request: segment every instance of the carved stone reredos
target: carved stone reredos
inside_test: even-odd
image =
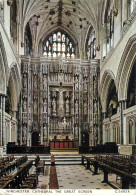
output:
[[[23,131],[20,138],[22,144],[30,143],[30,136],[28,136],[29,132],[31,135],[35,131],[39,132],[40,138],[40,144],[44,144],[45,140],[48,142],[49,140],[54,138],[54,136],[59,136],[59,139],[65,139],[66,135],[71,139],[79,142],[79,136],[81,136],[81,132],[87,132],[93,135],[91,139],[97,144],[98,126],[98,99],[99,62],[98,60],[86,61],[82,61],[78,59],[71,60],[59,58],[53,59],[38,58],[34,58],[28,59],[25,55],[22,59],[22,94],[20,112],[20,119],[27,130],[25,131],[26,139],[22,137],[24,137]],[[65,119],[65,125],[62,124]]]

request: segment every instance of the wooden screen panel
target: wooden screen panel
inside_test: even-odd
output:
[[[63,142],[60,142],[60,148],[64,148],[64,146]]]
[[[64,142],[64,148],[68,148],[68,142]]]
[[[59,142],[55,142],[55,148],[59,148]]]
[[[69,148],[73,148],[73,142],[69,142]]]
[[[50,147],[51,149],[56,147],[54,147],[54,142],[50,142]]]

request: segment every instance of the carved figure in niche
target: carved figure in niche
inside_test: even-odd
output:
[[[34,75],[34,89],[37,89],[37,75]]]
[[[94,113],[97,113],[97,104],[98,103],[94,102]]]
[[[78,138],[78,126],[76,126],[75,129],[75,137]]]
[[[79,88],[79,84],[78,77],[75,77],[75,90],[78,90]]]
[[[44,99],[43,104],[43,112],[45,112],[46,114],[47,110],[47,103],[46,99]]]
[[[27,103],[26,99],[24,99],[23,106],[23,112],[26,112],[27,110]]]
[[[53,112],[55,115],[56,111],[56,102],[55,98],[53,98],[52,103]]]
[[[75,106],[75,114],[78,114],[78,101],[76,99]]]
[[[97,129],[96,125],[94,128],[94,140],[97,140],[98,136]]]
[[[69,113],[69,99],[67,99],[66,102],[66,113]]]
[[[27,88],[27,76],[28,75],[24,74],[23,83],[23,87],[26,88]]]
[[[94,77],[94,96],[97,97],[97,89],[98,91],[97,87],[98,89],[97,77]]]
[[[28,135],[26,134],[27,130],[26,125],[24,125],[23,130],[23,137],[26,137]]]
[[[34,113],[37,113],[37,100],[35,98],[34,103]]]
[[[43,88],[46,89],[47,89],[47,82],[46,75],[43,75]]]
[[[71,74],[68,74],[68,82],[71,82]]]
[[[87,79],[85,77],[84,84],[84,91],[87,91]]]
[[[69,81],[68,80],[67,78],[67,74],[66,72],[64,78],[65,76],[65,82]]]
[[[87,102],[85,100],[84,105],[84,114],[87,114]]]
[[[29,104],[28,111],[30,114],[31,112],[31,104]]]

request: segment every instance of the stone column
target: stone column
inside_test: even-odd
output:
[[[106,141],[106,132],[105,125],[103,125],[103,143],[102,143],[103,145]]]
[[[5,95],[0,94],[0,145],[3,146],[4,146],[5,142]]]
[[[121,102],[123,101],[119,102],[120,110],[120,143],[118,143],[122,145],[123,143],[123,102]]]
[[[109,134],[110,132],[109,136],[110,134],[109,141],[111,142],[115,141],[113,139],[113,125],[114,124],[110,123],[110,129]]]
[[[132,130],[132,144],[135,144],[135,121],[133,121]]]
[[[123,136],[124,142],[123,144],[126,145],[128,144],[128,138],[127,140],[128,136],[128,126],[127,117],[125,115],[123,118],[124,132]]]
[[[2,139],[3,133],[2,135],[3,128],[2,123],[3,125],[3,121],[2,110],[2,95],[0,95],[0,146],[2,146]]]

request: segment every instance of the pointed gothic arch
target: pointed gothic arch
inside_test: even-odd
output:
[[[1,83],[0,88],[0,94],[6,94],[6,88],[8,77],[9,71],[7,59],[6,53],[4,45],[1,34],[0,35],[0,85]]]
[[[116,87],[115,78],[115,76],[113,72],[110,70],[108,69],[106,70],[105,71],[102,78],[100,86],[100,96],[102,108],[102,112],[105,113],[107,112],[107,108],[108,94],[110,86],[112,81],[114,81]]]
[[[129,39],[122,56],[117,73],[117,75],[116,79],[118,92],[118,98],[120,101],[123,100],[127,100],[127,96],[129,81],[133,66],[136,59],[136,34],[134,35]]]

